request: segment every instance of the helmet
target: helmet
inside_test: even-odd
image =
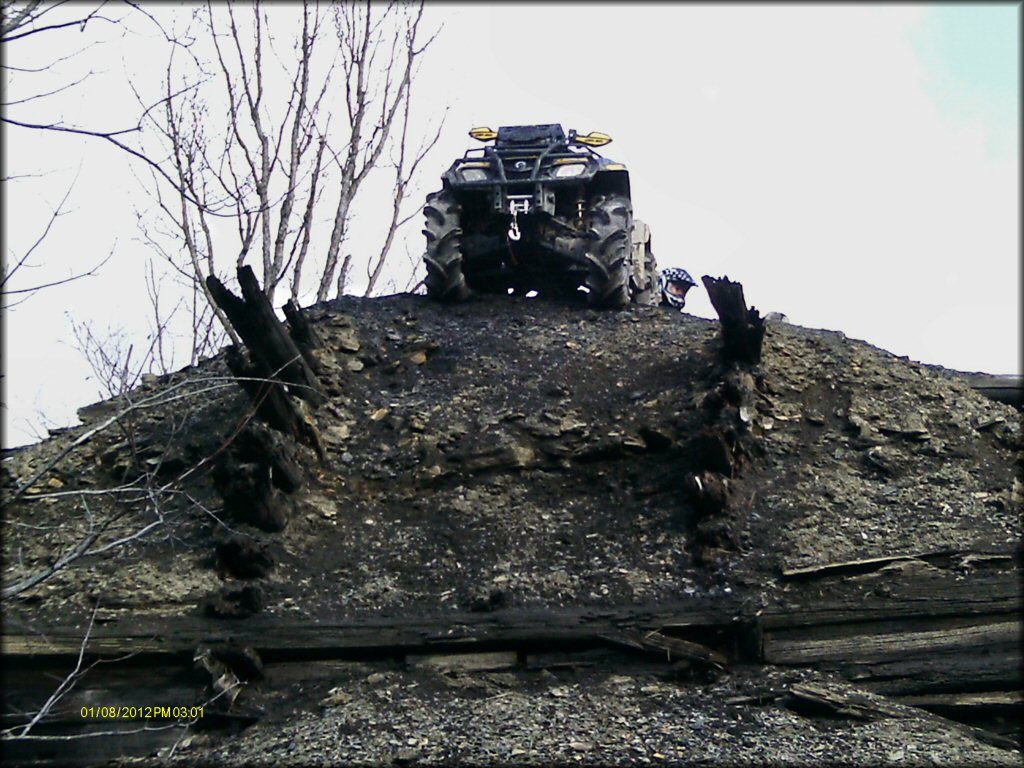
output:
[[[660,271],[659,278],[659,287],[662,298],[661,303],[681,309],[685,306],[685,295],[696,283],[687,271],[681,268],[667,268]]]

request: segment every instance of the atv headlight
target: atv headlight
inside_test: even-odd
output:
[[[553,174],[554,178],[571,178],[583,174],[587,167],[586,163],[572,163],[570,164],[562,164],[555,167]]]
[[[463,181],[468,182],[475,182],[487,180],[488,176],[487,172],[482,168],[472,167],[474,168],[462,168],[459,172]]]

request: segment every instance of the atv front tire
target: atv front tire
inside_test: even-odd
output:
[[[466,300],[470,292],[462,270],[461,230],[460,223],[461,206],[448,190],[429,194],[424,207],[425,225],[424,234],[427,241],[427,248],[424,257],[427,273],[425,281],[428,297],[447,302]]]
[[[629,279],[629,260],[631,249],[631,234],[633,225],[631,201],[627,198],[619,195],[598,196],[592,201],[586,213],[590,239],[586,254],[589,267],[586,281],[589,305],[596,308],[621,308],[630,302]]]

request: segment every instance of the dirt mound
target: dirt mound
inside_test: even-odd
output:
[[[21,586],[5,607],[9,632],[82,628],[93,608],[108,638],[160,620],[193,632],[249,633],[285,647],[284,627],[352,626],[361,621],[419,622],[454,628],[488,620],[492,639],[524,617],[569,616],[576,626],[625,612],[635,617],[674,606],[730,612],[752,621],[760,610],[808,604],[828,593],[848,600],[849,581],[826,581],[806,589],[806,578],[853,573],[879,578],[878,570],[910,561],[954,581],[983,563],[996,564],[1011,584],[1021,535],[1019,464],[1022,441],[1020,412],[975,393],[956,375],[917,364],[834,332],[771,323],[761,366],[747,373],[748,393],[735,399],[738,463],[728,466],[722,492],[729,500],[708,531],[691,484],[708,462],[706,432],[718,422],[736,372],[718,360],[717,323],[650,306],[603,314],[572,305],[509,297],[443,307],[414,295],[342,300],[305,311],[320,341],[316,354],[326,402],[303,412],[322,441],[323,459],[310,446],[280,438],[282,464],[267,468],[242,457],[227,474],[256,473],[284,512],[283,531],[252,528],[225,496],[216,470],[252,419],[252,406],[217,358],[81,412],[87,423],[3,456],[4,511],[4,589]]]
[[[683,479],[698,463],[692,439],[708,421],[707,401],[722,379],[714,354],[716,323],[655,307],[604,313],[514,297],[447,308],[415,296],[370,300],[346,299],[308,312],[323,342],[319,353],[329,402],[314,415],[327,450],[324,463],[299,447],[307,485],[293,497],[290,523],[279,536],[247,530],[281,555],[267,583],[267,611],[332,616],[393,608],[467,609],[498,591],[507,605],[540,606],[653,602],[726,585],[691,562],[687,533],[694,514]],[[741,547],[722,566],[763,580],[792,569],[839,561],[944,550],[1010,551],[1020,535],[1012,488],[1020,414],[972,391],[957,379],[831,332],[778,324],[770,327],[756,409],[746,417],[761,450],[731,489],[737,503],[729,522]],[[159,592],[196,597],[179,586],[217,578],[202,562],[211,554],[207,540],[231,524],[207,478],[215,452],[243,426],[250,411],[216,360],[126,396],[139,407],[59,462],[30,492],[51,492],[32,512],[61,520],[39,552],[7,551],[7,581],[15,581],[87,529],[66,524],[83,517],[83,497],[96,510],[117,497],[98,492],[122,483],[121,499],[148,482],[159,486],[200,464],[162,503],[169,515],[192,504],[173,497],[186,491],[196,503],[171,540],[148,555],[183,573]],[[9,489],[90,428],[87,424],[8,457],[3,466]],[[73,568],[45,588],[84,607],[110,587],[76,585]],[[124,534],[156,512],[134,496],[135,514],[123,521]]]

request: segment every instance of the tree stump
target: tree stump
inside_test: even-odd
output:
[[[730,281],[727,277],[715,278],[705,275],[702,280],[714,308],[720,319],[722,340],[722,353],[726,361],[755,365],[760,362],[765,328],[765,323],[755,308],[747,309],[741,283]]]
[[[261,289],[251,267],[243,266],[238,269],[238,278],[243,298],[237,297],[213,275],[207,277],[206,283],[217,304],[225,313],[233,326],[248,348],[253,359],[261,361],[274,376],[289,386],[289,392],[316,407],[324,401],[322,386],[305,357],[277,317],[269,301]]]
[[[226,361],[229,369],[235,376],[239,385],[247,394],[261,420],[274,429],[312,447],[320,459],[324,459],[324,449],[316,428],[303,414],[300,405],[291,399],[282,385],[274,381],[264,362],[248,360],[243,351],[231,345],[226,351]]]

